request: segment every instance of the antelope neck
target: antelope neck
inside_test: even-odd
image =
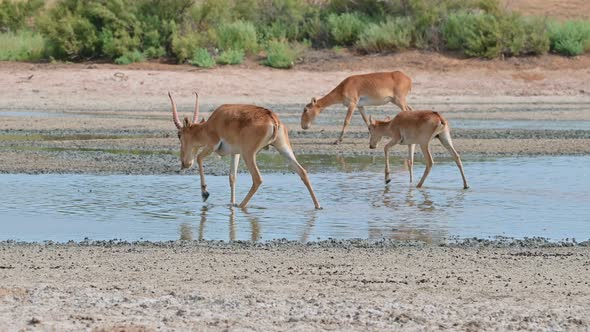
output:
[[[336,91],[337,90],[334,90],[330,92],[330,93],[323,97],[318,100],[317,101],[318,106],[322,109],[334,104],[341,103],[342,99]]]

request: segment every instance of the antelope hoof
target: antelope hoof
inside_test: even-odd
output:
[[[467,185],[465,185],[463,189],[468,189],[471,188]]]
[[[385,182],[387,184],[389,184],[391,181],[391,179],[386,179]]]
[[[342,143],[342,139],[339,139],[337,140],[332,144],[336,145],[340,145],[338,144]]]
[[[202,198],[204,202],[208,199],[210,195],[207,191],[203,191],[202,194]]]

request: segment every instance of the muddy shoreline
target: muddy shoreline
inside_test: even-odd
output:
[[[204,117],[220,103],[246,102],[265,106],[274,110],[289,129],[295,153],[299,155],[327,155],[339,158],[361,155],[380,156],[383,150],[369,150],[367,129],[356,114],[341,145],[332,145],[340,131],[345,113],[344,106],[334,106],[324,111],[310,130],[302,131],[299,124],[302,107],[312,97],[326,93],[346,76],[368,71],[402,69],[413,78],[414,86],[408,101],[417,109],[433,109],[444,114],[453,126],[454,121],[469,121],[477,127],[453,129],[456,149],[467,158],[487,156],[582,155],[590,153],[590,74],[590,55],[569,59],[551,56],[503,61],[476,61],[455,59],[428,53],[411,52],[380,57],[338,57],[329,62],[310,62],[299,70],[283,71],[246,64],[236,68],[225,67],[212,70],[199,70],[190,66],[174,66],[148,63],[129,66],[98,64],[48,64],[0,63],[0,89],[3,93],[0,99],[0,173],[178,174],[178,145],[165,92],[173,91],[181,113],[190,114],[194,103],[192,91],[199,89]],[[227,160],[210,157],[206,162],[207,170],[213,174],[225,173]],[[399,111],[393,105],[369,108],[367,112],[377,118],[394,115]],[[433,143],[433,153],[439,157],[446,155],[438,143]],[[407,152],[404,146],[392,150],[392,156],[401,157]],[[568,128],[568,123],[586,123],[582,129]],[[503,128],[494,127],[499,120]]]

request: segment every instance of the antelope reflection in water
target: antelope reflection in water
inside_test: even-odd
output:
[[[250,241],[258,241],[261,237],[261,228],[258,217],[248,212],[247,207],[239,210],[241,210],[250,223],[251,230],[250,237]],[[314,210],[306,213],[307,220],[300,238],[300,242],[307,242],[314,228],[318,215],[318,211]],[[236,220],[236,211],[237,207],[229,206],[229,216],[228,231],[229,235],[228,239],[231,241],[237,241]],[[198,241],[205,240],[205,230],[208,219],[209,207],[205,205],[201,208],[200,217],[200,221],[198,231]],[[192,241],[194,239],[192,227],[190,223],[182,223],[179,228],[180,240]]]
[[[374,239],[380,239],[384,238],[396,240],[412,240],[421,241],[427,243],[435,243],[440,242],[444,239],[446,234],[444,222],[451,216],[445,211],[448,209],[454,211],[458,209],[462,209],[464,200],[467,193],[463,190],[457,190],[455,195],[448,197],[443,201],[436,201],[431,192],[433,188],[425,189],[417,189],[410,186],[405,194],[395,188],[390,189],[390,186],[386,186],[381,196],[375,196],[373,203],[374,207],[385,206],[393,210],[390,215],[393,222],[393,227],[387,227],[381,222],[376,225],[369,220],[369,238]],[[402,215],[396,215],[396,212],[407,210],[406,207],[414,208],[416,212],[410,216]]]
[[[251,226],[251,241],[256,241],[260,239],[260,226],[258,221],[258,217],[249,214],[246,208],[242,208],[241,210],[249,221]],[[198,240],[201,241],[205,239],[205,227],[206,227],[209,210],[209,206],[204,205],[201,209],[198,233]],[[236,241],[236,207],[230,205],[229,210],[229,231],[229,241]],[[193,240],[192,228],[189,223],[182,223],[179,228],[180,240]]]

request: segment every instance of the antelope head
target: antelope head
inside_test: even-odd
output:
[[[377,121],[372,118],[372,116],[369,116],[369,125],[368,125],[370,140],[369,145],[370,149],[375,149],[382,138],[385,134],[383,128],[383,126],[389,123],[390,119],[389,117],[384,121]]]
[[[319,105],[316,98],[315,97],[311,99],[311,102],[306,105],[303,111],[301,118],[301,125],[302,129],[309,129],[316,117],[321,111],[322,109]]]
[[[173,121],[178,130],[178,137],[181,143],[180,154],[182,169],[190,168],[194,162],[195,156],[201,145],[199,137],[200,127],[205,122],[204,118],[200,123],[197,123],[199,112],[199,106],[198,95],[195,91],[196,98],[194,115],[192,121],[187,116],[182,123],[179,118],[175,102],[170,92],[168,93],[172,106]]]

